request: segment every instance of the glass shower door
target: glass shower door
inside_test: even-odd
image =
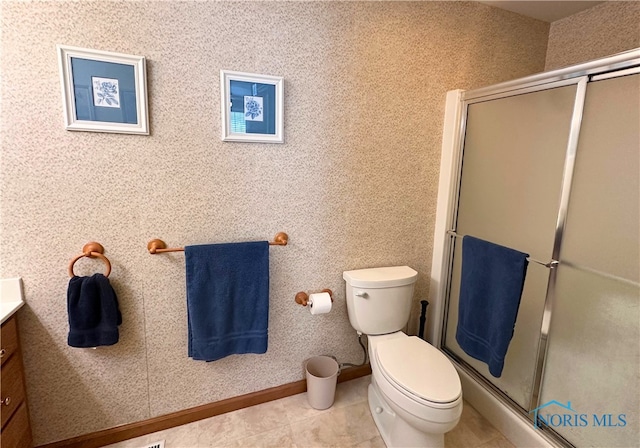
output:
[[[527,253],[533,258],[546,262],[551,261],[565,158],[577,88],[575,84],[473,103],[468,106],[464,151],[456,227],[457,235],[470,235]],[[456,342],[455,336],[458,317],[461,265],[461,239],[456,238],[451,275],[448,316],[444,344],[445,349],[469,365],[523,408],[528,410],[530,400],[549,272],[548,268],[535,263],[529,265],[514,334],[506,358],[501,378],[493,378],[485,364],[467,355]]]
[[[639,422],[640,396],[640,240],[640,74],[592,82],[588,84],[567,218],[556,281],[555,300],[542,388],[539,413],[555,431],[576,446],[637,447],[640,440]],[[544,406],[554,400],[564,405],[570,402],[570,410],[556,404]]]

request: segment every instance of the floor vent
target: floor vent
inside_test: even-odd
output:
[[[144,448],[164,448],[165,442],[164,440],[160,441],[147,444]]]

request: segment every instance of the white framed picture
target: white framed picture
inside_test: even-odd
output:
[[[277,143],[284,143],[283,126],[283,78],[275,76],[220,70],[221,94],[221,125],[222,133],[221,137],[223,141]]]
[[[64,119],[66,130],[137,134],[149,135],[145,57],[61,45],[57,45],[58,59],[61,79]]]

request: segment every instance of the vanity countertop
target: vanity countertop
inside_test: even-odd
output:
[[[0,279],[0,323],[4,323],[8,319],[19,309],[24,305],[21,278],[9,278],[7,279]]]

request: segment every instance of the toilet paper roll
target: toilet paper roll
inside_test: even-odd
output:
[[[323,314],[330,313],[332,306],[331,298],[329,294],[325,292],[320,293],[316,293],[310,294],[308,303],[311,315]]]

